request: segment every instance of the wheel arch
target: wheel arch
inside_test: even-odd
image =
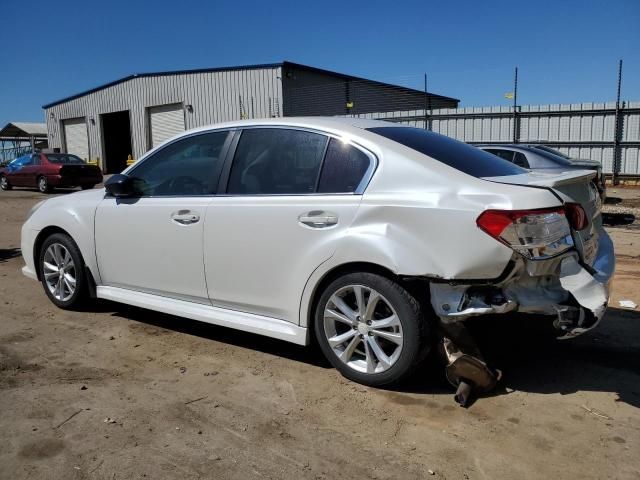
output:
[[[309,342],[314,342],[313,333],[314,314],[319,300],[324,290],[331,282],[340,277],[347,274],[357,272],[363,272],[376,274],[394,281],[400,284],[422,302],[428,300],[428,279],[421,277],[410,277],[398,275],[387,267],[373,262],[356,261],[336,265],[324,272],[310,289],[310,295],[307,302],[303,300],[301,320],[301,325],[309,330]]]
[[[92,298],[95,298],[95,291],[96,285],[94,275],[86,261],[85,257],[82,250],[69,232],[58,226],[52,225],[46,227],[39,232],[34,242],[32,255],[38,280],[42,281],[42,267],[39,261],[41,248],[47,238],[54,234],[58,233],[66,235],[75,243],[82,258],[84,264],[84,268],[87,278],[89,293]]]

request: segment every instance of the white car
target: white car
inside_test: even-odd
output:
[[[395,382],[409,374],[434,341],[436,325],[463,322],[473,316],[515,311],[551,315],[560,337],[571,337],[594,327],[605,313],[614,266],[613,244],[601,225],[599,197],[590,180],[596,172],[574,171],[558,174],[532,173],[482,150],[425,130],[379,121],[330,118],[284,118],[232,122],[189,131],[155,148],[121,174],[108,179],[104,188],[50,199],[33,207],[22,229],[23,274],[42,282],[45,292],[55,305],[69,309],[88,297],[101,298],[303,344],[317,342],[331,363],[346,377],[373,386]]]

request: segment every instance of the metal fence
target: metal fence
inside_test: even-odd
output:
[[[416,110],[372,113],[348,116],[385,120],[425,128],[425,122],[428,129],[472,144],[488,143],[518,143],[543,144],[556,148],[574,158],[591,159],[600,161],[606,173],[613,173],[616,158],[619,174],[640,175],[640,102],[622,102],[616,113],[616,102],[597,103],[535,105],[518,106],[515,113],[513,107],[503,106],[429,110]]]

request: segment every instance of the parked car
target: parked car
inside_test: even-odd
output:
[[[346,377],[371,386],[399,381],[413,370],[433,342],[437,322],[455,323],[490,313],[522,312],[549,315],[561,337],[572,337],[593,328],[604,315],[614,263],[613,244],[602,226],[592,170],[557,173],[531,172],[481,150],[436,133],[390,123],[360,119],[288,118],[232,122],[189,131],[164,143],[106,182],[105,188],[49,199],[33,208],[22,228],[23,274],[40,281],[48,298],[60,308],[73,308],[88,297],[101,298],[306,345],[316,341],[330,362]]]
[[[480,148],[524,168],[533,170],[552,171],[560,172],[570,170],[583,170],[585,169],[597,171],[594,182],[600,194],[601,199],[604,201],[606,194],[605,180],[602,171],[601,163],[593,160],[577,159],[573,159],[557,150],[543,145],[521,144],[506,144],[504,145],[476,145]]]
[[[6,166],[0,169],[0,189],[9,190],[13,187],[36,187],[40,192],[45,193],[49,192],[56,187],[70,188],[79,186],[83,189],[89,189],[102,182],[103,178],[100,168],[94,165],[89,165],[77,156],[64,153],[34,153],[18,157]]]

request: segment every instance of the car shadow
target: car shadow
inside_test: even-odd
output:
[[[546,330],[540,327],[541,318],[516,315],[478,319],[469,326],[489,365],[502,370],[503,379],[489,396],[505,395],[515,390],[540,394],[571,394],[581,391],[608,392],[617,394],[617,401],[640,408],[640,312],[615,308],[610,308],[602,322],[596,329],[581,336],[570,340],[556,340],[545,334]],[[413,379],[403,388],[407,391],[433,393],[430,385],[418,379]]]
[[[3,263],[7,261],[20,256],[21,252],[20,248],[10,248],[6,249],[4,248],[0,248],[0,263]]]
[[[243,348],[254,350],[323,368],[331,368],[330,364],[322,355],[317,347],[306,347],[260,335],[198,321],[188,320],[186,322],[184,318],[127,305],[101,300],[98,305],[99,310],[130,321],[140,322],[189,335],[225,343]]]
[[[476,319],[470,328],[488,363],[503,372],[503,379],[489,396],[507,395],[513,390],[541,394],[569,394],[581,391],[607,392],[616,393],[618,401],[640,408],[640,312],[610,308],[600,326],[595,330],[575,339],[560,341],[543,334],[539,320],[532,316],[513,315]],[[99,309],[126,320],[144,323],[182,333],[254,350],[323,368],[332,368],[317,347],[304,347],[258,335],[196,321],[185,322],[183,318],[101,300]],[[454,389],[446,381],[442,362],[434,348],[414,375],[400,384],[385,389],[392,391],[419,394],[453,395]]]

